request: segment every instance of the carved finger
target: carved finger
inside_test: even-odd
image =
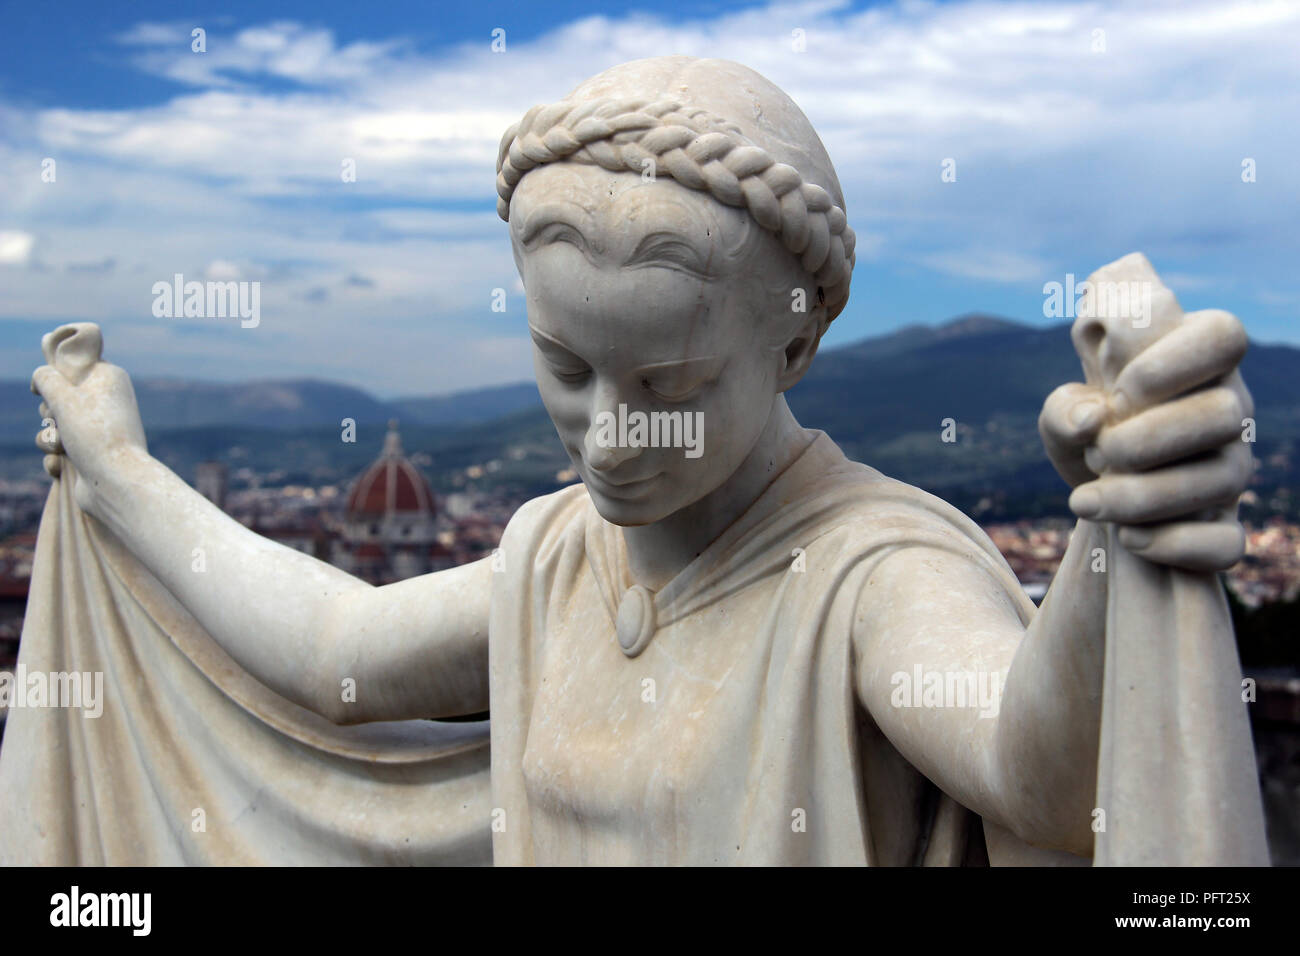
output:
[[[1216,571],[1225,570],[1238,562],[1245,552],[1246,540],[1244,529],[1235,521],[1206,522],[1190,521],[1168,523],[1142,527],[1121,527],[1119,534],[1120,543],[1131,552],[1155,563],[1195,571]]]
[[[1255,405],[1252,397],[1239,371],[1235,370],[1223,380],[1222,386],[1231,390],[1237,395],[1243,417],[1253,417],[1255,413]]]
[[[1092,442],[1105,421],[1106,401],[1104,392],[1100,389],[1080,383],[1068,383],[1054,390],[1045,401],[1038,423],[1040,435],[1050,458],[1072,486],[1094,479],[1096,474],[1088,469],[1083,460],[1084,448]]]
[[[1254,465],[1249,448],[1232,446],[1194,460],[1138,474],[1112,473],[1076,488],[1068,501],[1073,512],[1081,518],[1125,524],[1144,524],[1164,521],[1189,515],[1206,508],[1222,506],[1235,501],[1247,484]]]
[[[1087,465],[1098,474],[1109,469],[1124,471],[1142,471],[1203,453],[1241,439],[1243,412],[1238,394],[1225,385],[1202,390],[1143,411],[1120,423],[1102,430],[1093,449],[1086,454]]]
[[[58,370],[48,365],[44,365],[37,368],[33,373],[30,386],[33,393],[39,395],[51,410],[58,406],[60,397],[66,390],[74,387]]]
[[[1244,328],[1234,316],[1221,310],[1206,310],[1187,314],[1184,323],[1135,356],[1118,376],[1111,397],[1111,405],[1117,417],[1121,419],[1232,372],[1245,353],[1248,342]]]
[[[36,446],[47,454],[58,455],[63,453],[63,449],[57,428],[51,424],[41,429],[36,435]]]

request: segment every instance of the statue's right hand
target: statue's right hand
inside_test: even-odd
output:
[[[134,454],[147,454],[146,440],[130,378],[123,369],[102,361],[97,361],[80,371],[76,383],[53,365],[40,366],[33,374],[30,388],[43,399],[40,409],[42,420],[36,443],[46,454],[46,470],[58,475],[60,455],[66,455],[83,480],[78,482],[78,500],[85,507],[95,488],[124,460]]]

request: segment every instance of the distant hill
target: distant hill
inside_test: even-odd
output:
[[[541,406],[536,384],[530,382],[431,397],[413,397],[384,401],[351,386],[317,380],[282,380],[235,383],[190,382],[177,379],[132,378],[146,430],[242,426],[258,428],[289,429],[329,425],[337,427],[341,419],[351,417],[359,424],[381,424],[394,417],[405,423],[435,425],[471,424],[496,419],[529,407]],[[26,382],[0,381],[0,444],[15,442],[30,434],[34,439],[38,403]]]
[[[255,381],[235,384],[184,381],[178,379],[132,378],[146,430],[208,427],[222,425],[280,428],[296,428],[337,422],[349,416],[361,423],[383,422],[397,414],[395,408],[357,388],[316,380]],[[34,439],[38,403],[26,382],[0,382],[0,441],[9,442],[28,435]]]
[[[378,424],[397,417],[404,425],[466,425],[485,422],[541,406],[534,381],[433,396],[410,396],[384,401],[352,386],[311,379],[222,383],[143,378],[132,378],[146,430],[242,426],[278,429],[335,426],[347,416],[362,424]],[[939,326],[916,325],[823,353],[814,365],[814,375],[821,375],[824,365],[877,360],[943,343],[1002,333],[1032,331],[1030,327],[995,317],[970,314]],[[0,443],[17,442],[34,435],[35,401],[26,381],[0,381]]]
[[[1032,331],[1033,327],[1004,318],[980,313],[970,313],[937,325],[913,324],[879,336],[870,337],[823,353],[852,358],[878,359],[928,346],[940,342],[1007,332]]]
[[[981,419],[998,410],[1036,414],[1045,395],[1058,384],[1080,378],[1079,364],[1069,340],[1069,324],[1044,329],[993,316],[972,313],[937,326],[914,325],[820,353],[807,378],[789,394],[802,422],[811,426],[854,432],[862,428],[866,437],[944,417]],[[220,383],[141,378],[133,380],[146,429],[179,429],[226,425],[279,429],[337,425],[345,416],[367,425],[398,417],[405,425],[461,425],[481,423],[541,406],[533,381],[435,396],[410,396],[384,401],[354,387],[313,379]],[[1255,344],[1246,359],[1245,374],[1259,405],[1299,405],[1294,385],[1300,372],[1300,348]],[[8,444],[34,435],[35,401],[25,381],[0,381],[0,442]]]
[[[540,407],[540,398],[536,384],[531,382],[460,392],[444,396],[399,398],[389,404],[401,420],[429,425],[470,424],[489,421],[527,409]]]
[[[1057,385],[1082,378],[1066,324],[1044,329],[988,315],[967,315],[938,326],[913,326],[822,352],[788,399],[800,423],[827,431],[850,455],[896,477],[935,491],[977,516],[1064,513],[1065,488],[1045,460],[1035,423],[1044,398]],[[492,474],[530,493],[546,490],[567,462],[532,382],[440,396],[380,400],[356,388],[312,380],[220,384],[144,379],[135,383],[152,451],[188,478],[195,462],[211,456],[304,481],[353,474],[376,454],[383,421],[400,418],[406,448],[430,455],[430,474],[443,491],[462,484],[465,466],[497,460],[506,463]],[[1300,461],[1300,348],[1255,344],[1242,365],[1257,406],[1259,481],[1264,496],[1296,485],[1292,461]],[[26,382],[0,382],[0,447],[0,475],[39,472],[39,458],[31,447],[37,425],[35,403]],[[358,421],[358,444],[339,443],[339,422],[347,416]],[[957,423],[959,439],[954,445],[940,442],[941,422],[948,417]],[[1281,511],[1298,507],[1287,498]]]

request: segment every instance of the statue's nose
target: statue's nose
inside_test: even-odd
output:
[[[621,401],[616,389],[609,387],[597,387],[590,422],[584,441],[584,451],[588,466],[596,471],[609,472],[619,467],[622,463],[638,456],[642,449],[626,444],[625,428],[619,428],[626,418],[627,406]]]
[[[585,446],[587,463],[594,470],[600,472],[611,472],[624,462],[639,456],[640,448],[612,445],[602,445],[592,440],[592,436],[589,431]]]

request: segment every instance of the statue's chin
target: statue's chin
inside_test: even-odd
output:
[[[665,517],[660,503],[652,500],[638,501],[629,501],[613,499],[594,489],[588,484],[588,493],[596,510],[605,521],[621,527],[638,527],[653,524]]]

